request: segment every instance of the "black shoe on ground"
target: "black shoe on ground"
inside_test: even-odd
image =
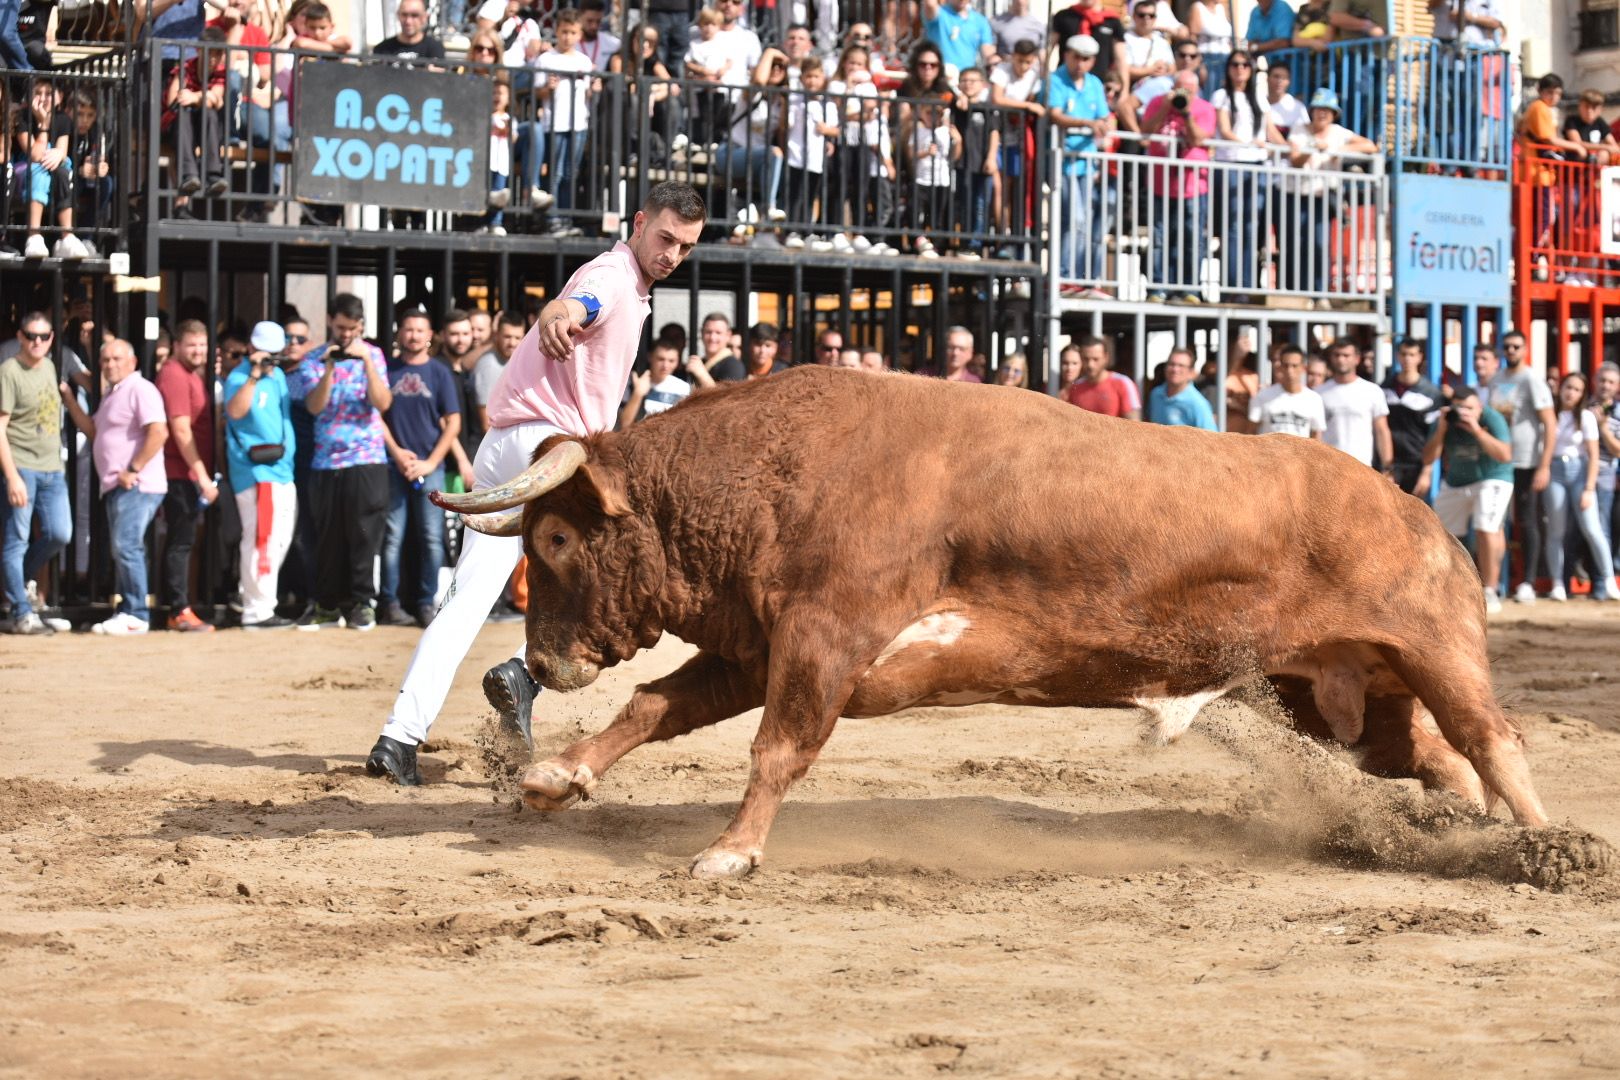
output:
[[[360,605],[350,610],[345,619],[347,628],[362,632],[369,632],[376,627],[377,621],[374,609],[369,605]]]
[[[416,618],[416,622],[419,627],[426,629],[436,615],[436,608],[431,605],[424,605],[417,608]]]
[[[377,623],[386,626],[403,626],[414,625],[416,621],[404,611],[403,607],[397,602],[390,602],[385,604],[377,615]]]
[[[254,622],[242,622],[242,629],[251,631],[289,629],[296,625],[295,620],[277,615],[273,615],[265,619]]]
[[[483,678],[483,686],[487,701],[501,716],[503,723],[518,734],[529,749],[533,749],[531,719],[533,702],[538,693],[539,687],[529,674],[523,662],[514,658],[488,670]]]
[[[387,776],[401,786],[420,786],[422,782],[417,763],[417,747],[402,743],[386,736],[380,736],[370,753],[366,762],[366,770],[371,776],[382,777]]]

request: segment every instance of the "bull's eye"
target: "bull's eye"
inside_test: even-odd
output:
[[[564,534],[558,533],[551,536],[551,544],[554,550],[559,550],[566,545],[567,539]]]

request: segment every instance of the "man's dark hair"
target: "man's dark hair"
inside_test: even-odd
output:
[[[414,318],[419,318],[428,321],[430,329],[432,325],[431,317],[425,307],[417,305],[409,308],[400,313],[397,319],[398,324],[402,326],[407,321]]]
[[[441,326],[446,327],[452,323],[469,320],[469,314],[464,310],[460,308],[451,308],[444,314]]]
[[[1398,350],[1403,350],[1411,348],[1417,349],[1421,351],[1426,350],[1426,343],[1421,339],[1408,337],[1401,340],[1398,346]]]
[[[1359,358],[1361,351],[1360,346],[1352,339],[1346,336],[1334,339],[1326,350],[1330,354],[1344,348],[1348,348],[1354,350]]]
[[[810,28],[807,23],[797,22],[790,24],[787,28],[787,32],[791,32],[795,30],[802,30],[809,34]]]
[[[1091,347],[1101,346],[1105,351],[1105,355],[1112,355],[1106,338],[1093,335],[1083,335],[1076,340],[1074,344],[1076,348],[1082,350]]]
[[[1475,387],[1467,385],[1463,385],[1454,387],[1451,401],[1454,405],[1466,400],[1478,397],[1478,393]]]
[[[364,303],[359,297],[351,293],[337,293],[328,308],[328,318],[340,315],[357,322],[364,322],[365,318]]]
[[[1015,56],[1024,56],[1035,55],[1038,51],[1038,47],[1034,41],[1028,39],[1022,39],[1015,44],[1012,51]]]
[[[1564,83],[1561,77],[1555,73],[1549,73],[1538,80],[1537,86],[1538,92],[1554,89],[1564,89]]]
[[[52,326],[50,317],[44,312],[40,310],[35,310],[25,313],[18,324],[19,331],[33,324],[39,322],[44,322],[48,327]]]
[[[580,15],[589,12],[599,12],[605,14],[606,10],[605,0],[579,0],[575,6]]]
[[[1145,10],[1156,14],[1158,5],[1157,0],[1139,0],[1131,8],[1133,14],[1140,13]]]
[[[1504,343],[1511,339],[1516,339],[1527,343],[1527,337],[1522,331],[1516,330],[1511,330],[1502,335],[1502,342]]]
[[[780,332],[774,324],[762,322],[755,324],[749,329],[749,342],[778,342],[780,338]]]
[[[80,89],[75,91],[72,95],[72,103],[75,108],[82,107],[88,107],[95,110],[99,113],[99,106],[94,96],[87,90]]]
[[[718,321],[725,324],[729,329],[731,326],[730,318],[721,312],[711,312],[703,318],[701,325],[706,327],[709,323]]]
[[[668,342],[674,346],[678,352],[685,352],[688,336],[685,326],[678,322],[671,322],[663,325],[659,330],[657,336],[659,340]]]
[[[246,323],[239,322],[233,322],[222,329],[218,336],[218,341],[230,340],[245,344],[250,343],[250,331]]]
[[[659,183],[650,189],[642,207],[643,212],[651,217],[663,210],[669,210],[684,222],[692,223],[706,221],[707,209],[704,201],[692,185],[681,181],[668,180]]]
[[[528,325],[522,311],[507,308],[500,311],[495,321],[496,327],[509,326],[526,330]]]
[[[649,353],[656,351],[671,351],[675,352],[678,358],[681,351],[680,344],[673,340],[663,337],[659,337],[652,342],[649,348]]]
[[[1302,347],[1294,343],[1290,342],[1283,345],[1279,350],[1277,356],[1279,360],[1284,356],[1297,355],[1303,362],[1306,357],[1306,352]]]

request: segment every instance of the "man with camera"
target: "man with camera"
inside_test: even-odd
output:
[[[225,446],[229,478],[242,524],[239,552],[239,580],[242,597],[242,626],[249,630],[285,629],[294,625],[293,620],[276,615],[277,585],[281,565],[291,545],[297,518],[297,495],[294,481],[295,431],[292,421],[288,381],[283,369],[288,341],[282,326],[268,321],[258,323],[250,334],[250,354],[227,374],[224,388]]]
[[[1164,158],[1173,155],[1178,162],[1153,168],[1152,273],[1148,301],[1199,304],[1198,281],[1206,247],[1207,197],[1210,182],[1209,168],[1190,163],[1210,160],[1207,142],[1216,136],[1217,118],[1213,106],[1199,97],[1199,75],[1192,69],[1178,71],[1172,89],[1150,103],[1142,119],[1145,134],[1173,137],[1173,143],[1154,142],[1149,148],[1150,156]]]
[[[345,627],[367,632],[376,626],[374,563],[381,549],[388,502],[389,484],[382,415],[393,404],[383,352],[363,338],[365,307],[359,297],[342,292],[334,297],[328,316],[328,342],[311,351],[289,377],[289,389],[294,400],[301,400],[315,418],[310,507],[316,526],[314,605],[298,623],[298,629],[309,631]]]
[[[1483,585],[1487,612],[1500,612],[1499,575],[1505,544],[1502,525],[1513,501],[1514,485],[1513,453],[1509,425],[1500,413],[1485,405],[1474,387],[1465,386],[1455,389],[1451,405],[1444,410],[1423,452],[1424,473],[1417,484],[1420,490],[1426,485],[1429,470],[1437,459],[1443,463],[1442,483],[1434,508],[1447,530],[1462,540],[1472,527],[1476,540],[1476,559]]]

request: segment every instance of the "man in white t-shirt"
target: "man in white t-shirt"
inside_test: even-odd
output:
[[[1360,353],[1355,341],[1340,337],[1329,347],[1328,362],[1332,377],[1317,390],[1324,405],[1325,421],[1324,441],[1369,466],[1373,465],[1375,448],[1380,466],[1387,475],[1392,475],[1394,451],[1388,421],[1388,404],[1383,390],[1374,383],[1356,374]]]
[[[538,84],[545,106],[544,125],[549,134],[549,188],[554,201],[547,223],[551,234],[557,236],[578,236],[583,232],[563,215],[574,208],[578,174],[590,125],[589,99],[595,79],[589,77],[595,69],[590,59],[579,48],[583,33],[580,15],[575,10],[565,9],[558,12],[555,30],[556,47],[540,57],[535,66],[546,77]]]
[[[1157,0],[1137,0],[1132,7],[1131,25],[1122,38],[1129,69],[1125,74],[1127,88],[1139,98],[1156,97],[1170,88],[1174,57],[1169,39],[1155,27],[1159,14]]]
[[[1288,344],[1282,348],[1273,364],[1272,372],[1276,382],[1258,393],[1249,401],[1248,418],[1258,434],[1281,433],[1320,440],[1327,426],[1324,402],[1319,394],[1305,386],[1305,358],[1303,350],[1298,345]]]
[[[1534,581],[1539,574],[1543,545],[1542,525],[1544,493],[1550,482],[1556,420],[1551,391],[1530,362],[1527,339],[1517,330],[1503,334],[1502,345],[1507,364],[1505,370],[1490,370],[1496,358],[1485,349],[1476,350],[1475,364],[1480,383],[1487,387],[1488,404],[1505,418],[1510,425],[1514,479],[1514,528],[1520,540],[1525,577],[1514,593],[1515,601],[1526,603],[1535,601]]]
[[[720,43],[717,47],[731,63],[719,80],[724,85],[743,87],[749,84],[763,54],[763,47],[756,33],[740,25],[738,21],[744,9],[743,0],[718,0],[717,6],[722,18],[721,27],[714,40]]]
[[[487,0],[478,9],[476,19],[478,28],[491,30],[501,38],[504,50],[502,64],[509,67],[529,67],[546,48],[540,27],[531,14],[525,12],[522,0]]]
[[[621,430],[636,422],[667,410],[689,397],[692,387],[686,380],[674,374],[680,362],[680,351],[674,343],[661,338],[653,343],[648,356],[648,371],[632,375],[618,419]]]
[[[1291,72],[1288,66],[1282,63],[1273,63],[1267,70],[1267,99],[1271,121],[1286,139],[1295,128],[1302,129],[1308,125],[1309,119],[1308,109],[1290,93]]]

